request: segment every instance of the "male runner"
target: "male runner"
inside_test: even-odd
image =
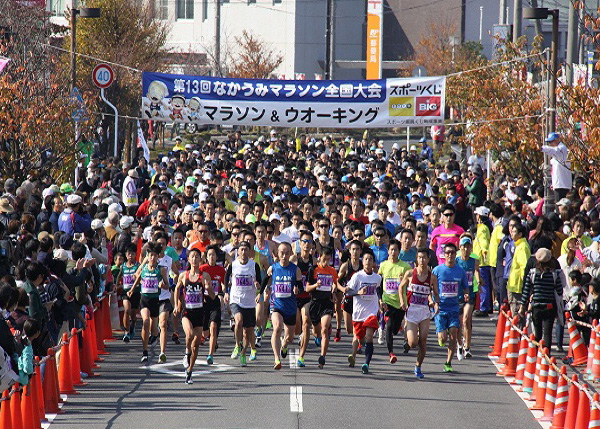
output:
[[[473,249],[473,240],[470,234],[464,233],[460,239],[460,253],[456,259],[456,263],[467,273],[468,289],[464,295],[460,295],[460,309],[461,323],[458,334],[458,344],[457,357],[459,361],[464,358],[471,358],[472,356],[470,349],[472,333],[472,323],[477,294],[474,288],[474,278],[477,282],[477,285],[482,285],[483,279],[480,273],[479,266],[479,261],[471,256]]]
[[[217,341],[221,324],[221,309],[224,287],[223,287],[226,275],[225,269],[218,264],[219,247],[216,245],[209,245],[206,249],[206,258],[208,263],[201,266],[200,268],[203,273],[207,273],[210,277],[212,286],[216,296],[211,297],[205,292],[204,320],[203,321],[203,335],[206,339],[210,335],[209,348],[209,352],[207,358],[207,364],[212,365],[214,361],[213,357],[217,347]]]

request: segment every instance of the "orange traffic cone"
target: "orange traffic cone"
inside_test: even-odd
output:
[[[566,316],[568,319],[568,324],[570,340],[570,348],[572,353],[573,359],[573,365],[577,366],[580,365],[586,364],[587,360],[587,349],[579,331],[576,326],[574,321],[571,316],[567,311]]]
[[[9,394],[10,394],[9,390],[5,390],[2,395],[2,401],[0,404],[0,428],[11,428],[13,427],[11,418],[11,414]]]
[[[541,340],[538,347],[534,378],[534,381],[532,387],[532,391],[530,397],[526,400],[532,401],[536,401],[538,391],[538,387],[540,376],[540,371],[542,364],[542,360],[543,356],[542,356],[544,345],[543,339]]]
[[[531,393],[533,389],[534,378],[536,365],[536,354],[537,350],[533,342],[536,339],[532,333],[529,338],[525,369],[524,371],[522,387],[517,390],[527,393]]]
[[[588,379],[595,382],[600,380],[600,335],[596,334],[596,340],[594,347],[594,355],[592,365],[591,373]]]
[[[81,370],[79,352],[79,340],[76,328],[72,328],[71,333],[71,337],[69,341],[69,351],[71,368],[71,372],[72,382],[74,386],[84,386],[88,384],[83,381],[81,377]]]
[[[59,389],[61,394],[74,394],[78,393],[73,389],[72,374],[70,365],[69,346],[69,342],[68,337],[66,331],[63,335],[60,360],[59,365]]]
[[[59,396],[56,384],[56,368],[55,353],[53,349],[48,349],[48,360],[46,361],[45,372],[43,383],[43,388],[45,412],[51,414],[60,414],[61,411],[58,405],[59,401]]]
[[[115,341],[112,332],[112,326],[110,316],[110,305],[111,295],[107,294],[101,304],[102,309],[103,323],[103,331],[104,337],[102,338],[106,341]]]
[[[587,391],[584,389],[580,391],[578,409],[577,414],[576,421],[574,429],[588,429],[589,422],[590,416],[590,403]]]
[[[572,383],[570,387],[569,394],[569,398],[563,427],[566,429],[575,429],[576,418],[578,409],[579,399],[579,391],[577,386],[573,383]],[[577,373],[572,378],[573,382],[578,382]]]
[[[567,408],[569,397],[569,386],[568,381],[566,377],[567,370],[564,364],[561,368],[559,379],[557,392],[556,399],[552,421],[551,429],[563,429],[564,425]]]
[[[501,353],[502,349],[504,334],[506,323],[506,317],[504,311],[507,311],[507,308],[503,305],[499,314],[499,318],[498,319],[494,345],[493,350],[488,356],[493,357],[499,357]]]
[[[30,429],[41,428],[39,417],[34,410],[33,398],[31,390],[29,385],[25,385],[23,389],[23,394],[21,398],[21,412],[23,428],[26,429]]]
[[[588,429],[600,429],[600,410],[599,406],[600,396],[598,393],[594,393],[592,407],[591,411],[589,424]]]
[[[12,388],[13,392],[10,401],[11,415],[12,429],[23,429],[22,415],[21,410],[21,404],[19,388],[19,383],[15,383]]]
[[[81,350],[80,357],[80,367],[82,371],[88,374],[88,377],[94,377],[99,375],[93,372],[94,367],[98,368],[97,367],[94,362],[94,356],[93,347],[92,343],[95,342],[95,338],[93,334],[91,326],[93,325],[88,315],[86,316],[87,322],[87,327],[83,330],[82,334],[83,340],[83,346]]]
[[[517,363],[519,352],[519,334],[515,326],[518,324],[518,317],[515,317],[512,322],[512,328],[509,335],[509,343],[508,350],[506,356],[506,363],[503,369],[496,374],[500,376],[513,377],[516,373]]]
[[[105,360],[99,356],[102,354],[105,354],[101,331],[98,331],[102,329],[102,325],[100,322],[99,315],[97,311],[92,314],[91,327],[92,331],[94,334],[95,341],[92,341],[93,348],[95,357],[95,362],[102,362]]]
[[[595,319],[593,322],[593,328],[591,332],[590,340],[588,350],[587,364],[585,372],[589,378],[591,374],[594,357],[595,349],[596,336],[597,322]]]
[[[555,406],[558,384],[558,379],[559,375],[555,369],[556,361],[556,357],[551,357],[550,362],[548,380],[546,384],[546,392],[544,408],[544,413],[540,420],[543,421],[552,421]]]
[[[527,327],[524,327],[522,332],[523,334],[520,341],[519,348],[515,378],[514,377],[513,383],[520,385],[523,385],[523,380],[526,363],[528,348]]]
[[[35,358],[35,364],[34,368],[35,373],[33,379],[35,383],[35,390],[36,398],[38,406],[38,413],[41,420],[46,420],[45,415],[45,408],[43,392],[41,372],[40,366],[39,365],[40,359],[37,355]]]
[[[499,364],[506,364],[506,355],[508,351],[508,348],[510,336],[510,331],[512,330],[511,321],[511,314],[509,310],[507,319],[506,317],[504,333],[502,343],[502,349],[499,358],[497,362]]]
[[[529,408],[532,410],[544,410],[546,390],[547,384],[549,364],[547,357],[548,355],[548,349],[544,347],[542,354],[543,354],[539,374],[539,380],[537,385],[538,387],[536,395],[536,401],[534,405]]]

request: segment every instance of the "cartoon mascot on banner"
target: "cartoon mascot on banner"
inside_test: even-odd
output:
[[[148,88],[146,96],[147,99],[143,101],[144,113],[150,119],[165,117],[163,115],[163,110],[165,107],[164,100],[168,95],[168,90],[167,86],[164,82],[155,80],[151,82]]]

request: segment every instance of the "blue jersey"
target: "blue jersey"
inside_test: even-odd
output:
[[[297,311],[296,298],[293,291],[296,280],[297,266],[291,262],[285,267],[281,266],[279,262],[272,265],[272,282],[271,287],[272,291],[271,298],[271,310],[277,310],[287,316],[295,315]]]
[[[465,271],[457,264],[453,267],[448,267],[446,264],[437,266],[433,270],[433,274],[438,278],[438,287],[440,299],[440,303],[439,307],[440,311],[449,312],[459,312],[459,299],[468,288],[467,276]]]
[[[375,261],[378,266],[382,263],[388,259],[388,250],[386,245],[385,244],[381,246],[374,245],[370,247],[371,249],[374,253],[375,257]]]
[[[401,260],[407,263],[413,268],[415,267],[416,260],[417,254],[417,250],[415,247],[411,247],[408,251],[404,252],[405,251],[400,250],[399,255],[399,260]]]
[[[460,256],[456,256],[456,264],[462,268],[466,273],[467,278],[468,288],[469,297],[473,299],[476,295],[474,291],[474,283],[475,261],[474,257],[469,257],[466,261],[462,260]]]
[[[259,249],[257,244],[255,244],[255,251],[256,251],[260,254],[266,256],[268,259],[269,266],[272,266],[274,262],[273,256],[269,248],[269,242],[267,241],[262,249]]]

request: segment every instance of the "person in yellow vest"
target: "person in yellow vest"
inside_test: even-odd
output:
[[[507,286],[508,298],[512,314],[517,314],[520,304],[524,280],[524,274],[526,265],[531,255],[530,248],[525,236],[526,230],[524,225],[519,222],[510,228],[510,235],[515,245],[515,249],[509,274]]]
[[[181,151],[185,151],[185,145],[183,144],[181,136],[176,136],[174,140],[175,141],[175,145],[173,149],[174,152]]]
[[[502,298],[501,294],[498,294],[498,287],[496,281],[497,254],[499,245],[503,236],[503,228],[502,221],[504,213],[502,206],[496,203],[493,203],[490,208],[490,212],[493,229],[490,239],[488,248],[487,261],[490,267],[490,278],[492,285],[492,289],[495,295],[495,300],[498,306],[495,310],[499,310],[499,308],[502,303]]]
[[[473,243],[473,253],[475,253],[479,262],[479,272],[483,283],[479,285],[480,297],[480,305],[479,309],[473,313],[477,317],[484,317],[489,315],[492,311],[493,307],[492,288],[490,267],[488,255],[491,235],[487,224],[490,211],[487,207],[481,206],[476,208],[475,213],[477,225],[476,234]]]

